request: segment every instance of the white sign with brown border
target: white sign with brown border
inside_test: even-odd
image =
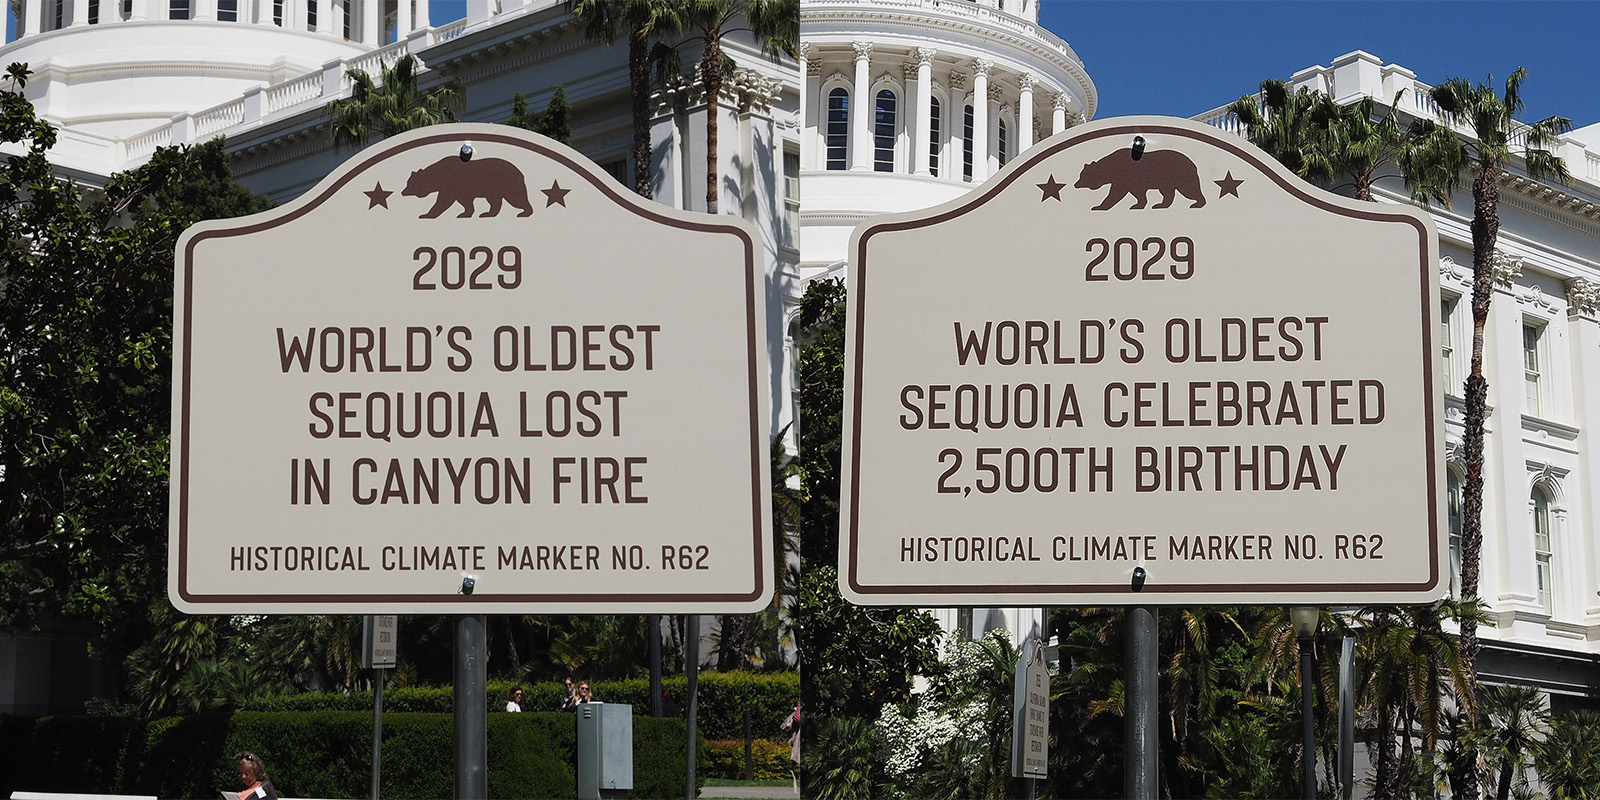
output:
[[[1413,207],[1356,201],[1313,188],[1239,137],[1184,119],[1137,117],[1102,121],[1065,131],[1038,145],[971,194],[936,208],[864,222],[851,243],[840,588],[852,602],[877,605],[1298,604],[1432,601],[1442,596],[1442,393],[1439,385],[1437,239],[1429,217]]]
[[[765,606],[772,591],[763,269],[757,233],[739,218],[690,214],[639,199],[564,145],[503,125],[429,127],[390,139],[356,155],[299,200],[261,215],[199,224],[184,234],[177,249],[169,592],[176,607],[192,613],[490,613],[749,612]]]

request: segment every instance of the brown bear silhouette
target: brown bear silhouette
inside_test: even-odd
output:
[[[1147,192],[1155,190],[1161,193],[1162,200],[1150,207],[1158,209],[1170,207],[1178,193],[1192,200],[1191,208],[1201,208],[1206,204],[1195,164],[1186,156],[1172,150],[1148,151],[1135,160],[1132,148],[1125,148],[1084,166],[1075,187],[1081,189],[1098,189],[1109,184],[1110,188],[1106,198],[1092,210],[1108,210],[1130,194],[1137,198],[1131,209],[1146,208]]]
[[[510,162],[502,159],[488,159],[464,161],[455,156],[448,156],[424,168],[412,172],[402,193],[406,196],[422,197],[438,192],[438,197],[432,208],[419,216],[424,219],[438,218],[452,204],[462,204],[464,211],[457,216],[463,218],[473,216],[475,202],[480,196],[488,201],[489,207],[480,217],[496,216],[505,202],[521,210],[519,217],[531,216],[533,207],[529,200],[524,177],[518,168]]]

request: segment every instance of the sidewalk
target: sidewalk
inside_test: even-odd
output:
[[[786,798],[795,798],[799,796],[792,787],[707,787],[700,789],[699,798],[769,798],[773,799]]]

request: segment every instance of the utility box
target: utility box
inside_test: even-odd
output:
[[[628,797],[633,785],[632,706],[625,704],[588,703],[577,706],[577,795],[580,800],[596,800]]]

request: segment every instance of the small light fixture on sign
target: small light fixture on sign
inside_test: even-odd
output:
[[[470,575],[464,575],[462,578],[459,592],[464,595],[472,595],[475,588],[475,577]]]
[[[1133,569],[1131,587],[1132,591],[1137,592],[1141,591],[1144,586],[1147,576],[1146,570],[1142,566],[1138,566]]]
[[[459,156],[462,161],[470,161],[473,155],[474,150],[470,143],[465,143],[460,147]]]
[[[1136,161],[1141,159],[1145,148],[1145,139],[1141,136],[1136,135],[1133,140],[1131,151],[1132,159]],[[463,155],[464,160],[467,156]]]

